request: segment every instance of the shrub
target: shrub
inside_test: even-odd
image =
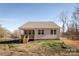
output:
[[[42,42],[42,46],[46,47],[50,47],[51,45],[51,44],[46,42]]]
[[[8,44],[9,48],[12,48],[16,46],[13,44]]]
[[[76,48],[76,52],[79,52],[79,48]]]
[[[61,43],[57,42],[51,42],[53,43],[49,42],[43,42],[42,45],[46,47],[55,48],[57,48],[61,46]]]
[[[61,48],[66,49],[70,48],[70,46],[66,45],[63,41],[61,44]]]
[[[66,49],[70,49],[71,47],[67,45],[63,42],[58,42],[55,41],[51,42],[44,42],[41,44],[45,47],[46,47],[59,50]]]

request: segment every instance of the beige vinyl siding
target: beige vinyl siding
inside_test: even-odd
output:
[[[52,30],[56,30],[56,35],[49,33],[51,32],[51,29],[41,29],[39,30],[44,30],[44,34],[43,35],[39,35],[38,32],[39,29],[35,29],[35,35],[34,39],[55,39],[59,38],[60,33],[59,35],[60,31],[59,29],[52,29]]]

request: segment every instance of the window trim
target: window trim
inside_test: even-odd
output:
[[[57,30],[54,30],[54,35],[58,34],[57,33]]]
[[[55,29],[51,29],[50,32],[51,35],[56,35],[57,34],[57,30]]]
[[[44,30],[38,30],[38,35],[44,35]]]
[[[50,29],[50,33],[52,36],[54,31],[52,29],[51,31]]]

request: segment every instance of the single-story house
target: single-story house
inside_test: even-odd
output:
[[[23,25],[20,27],[18,28],[21,30],[21,34],[24,35],[29,36],[29,40],[42,39],[59,39],[60,35],[60,28],[57,24],[53,22],[49,22],[45,21],[46,22],[42,21],[44,22],[40,21],[42,22],[28,22]]]
[[[9,30],[6,29],[0,25],[0,39],[9,39],[11,36],[11,32],[10,34]]]
[[[12,34],[13,39],[14,38],[18,38],[19,39],[21,35],[20,32],[20,30],[15,30]]]

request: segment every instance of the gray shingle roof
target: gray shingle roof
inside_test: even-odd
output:
[[[18,28],[23,29],[30,29],[43,28],[59,28],[57,29],[61,28],[56,24],[53,22],[46,22],[42,21],[44,22],[28,22],[23,25],[20,27]]]

